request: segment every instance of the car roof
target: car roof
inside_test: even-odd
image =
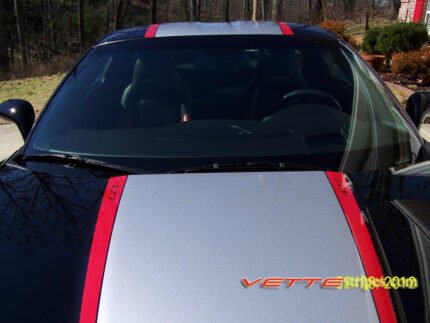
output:
[[[172,23],[160,25],[157,32],[156,37],[167,37],[190,36],[226,35],[278,35],[282,35],[282,31],[278,24],[270,22],[235,21],[237,22],[225,23],[203,23],[199,22],[195,23]]]
[[[285,35],[298,37],[311,40],[320,39],[338,39],[335,35],[318,27],[300,24],[277,22],[259,21],[237,21],[233,22],[213,22],[209,23],[199,22],[184,22],[160,24],[135,27],[116,31],[98,41],[95,46],[114,42],[148,38],[185,37],[188,36],[217,36],[264,35],[281,36]]]

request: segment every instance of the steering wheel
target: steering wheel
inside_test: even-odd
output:
[[[280,99],[276,105],[276,111],[277,111],[288,102],[296,99],[303,98],[314,97],[324,101],[329,102],[331,107],[336,108],[341,111],[343,111],[341,106],[337,99],[330,94],[324,91],[312,89],[300,89],[291,92],[285,95]]]

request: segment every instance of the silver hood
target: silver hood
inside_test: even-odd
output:
[[[317,277],[358,276],[365,274],[356,246],[347,222],[334,192],[323,172],[278,172],[274,173],[227,173],[130,176],[125,187],[113,231],[105,271],[99,307],[98,322],[218,322],[377,322],[378,317],[370,291],[326,289],[315,286],[307,289],[302,282],[290,288],[263,289],[259,287],[245,288],[241,282],[242,278],[253,280],[262,277]]]

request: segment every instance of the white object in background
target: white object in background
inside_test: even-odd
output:
[[[430,124],[421,124],[420,128],[419,129],[419,133],[423,139],[424,138],[427,142],[430,142]]]
[[[4,124],[0,126],[0,162],[7,158],[19,148],[23,145],[24,142],[17,126],[13,124]]]

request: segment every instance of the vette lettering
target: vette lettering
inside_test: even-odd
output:
[[[299,283],[302,283],[303,286],[307,288],[313,287],[318,282],[322,288],[338,288],[342,286],[343,281],[343,277],[330,277],[326,278],[316,277],[305,277],[301,278],[297,277],[268,277],[266,278],[257,278],[253,280],[249,280],[248,278],[243,278],[242,283],[245,288],[249,288],[253,287],[258,286],[262,288],[278,288],[284,286],[290,288]]]

